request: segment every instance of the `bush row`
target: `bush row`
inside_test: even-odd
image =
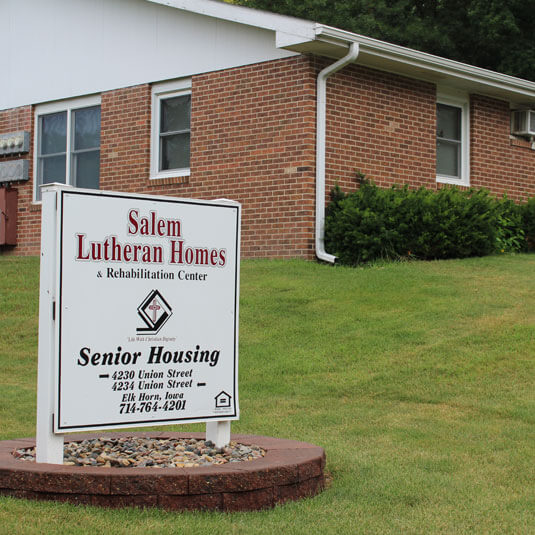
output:
[[[363,179],[360,189],[347,195],[337,186],[331,193],[331,201],[327,209],[325,228],[325,242],[327,250],[338,257],[341,263],[354,265],[380,259],[395,259],[405,257],[424,259],[441,259],[488,255],[497,252],[508,252],[525,250],[535,245],[535,198],[531,198],[526,204],[519,205],[506,198],[498,199],[492,196],[485,190],[461,190],[454,187],[434,191],[423,188],[411,190],[407,187],[380,188]]]

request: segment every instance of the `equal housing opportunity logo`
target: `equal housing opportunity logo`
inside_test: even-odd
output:
[[[136,329],[136,333],[151,334],[157,334],[170,317],[172,314],[172,308],[157,289],[150,292],[139,306],[137,310],[139,315],[145,323],[146,327],[140,327]]]

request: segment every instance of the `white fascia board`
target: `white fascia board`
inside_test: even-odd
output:
[[[150,2],[175,8],[228,21],[283,33],[287,36],[293,36],[291,43],[310,41],[316,39],[315,23],[313,22],[293,17],[287,16],[213,0],[146,0]]]
[[[419,51],[324,25],[316,24],[316,36],[318,40],[346,48],[350,43],[355,42],[359,43],[361,54],[396,63],[401,66],[405,65],[426,73],[473,83],[486,86],[490,89],[500,90],[521,97],[535,99],[535,82],[530,81],[499,73]]]
[[[295,34],[291,34],[284,32],[280,31],[276,31],[276,48],[286,48],[290,50],[291,48],[304,43],[310,43],[315,39],[306,38]]]

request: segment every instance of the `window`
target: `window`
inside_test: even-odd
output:
[[[151,155],[151,178],[160,178],[186,176],[190,173],[191,92],[189,79],[176,82],[170,82],[154,85],[152,91],[152,132]]]
[[[436,107],[436,170],[438,182],[462,185],[469,185],[469,150],[468,99],[445,97],[439,97]]]
[[[35,189],[34,200],[41,201],[40,186],[47,183],[56,182],[72,185],[76,187],[98,189],[99,185],[100,161],[100,134],[101,124],[100,97],[90,97],[64,102],[60,102],[43,105],[36,107],[35,172]]]

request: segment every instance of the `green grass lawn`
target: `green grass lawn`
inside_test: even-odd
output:
[[[240,387],[241,420],[233,424],[233,431],[305,440],[326,448],[327,469],[332,478],[327,489],[317,497],[257,513],[174,513],[157,510],[108,510],[78,506],[0,498],[0,533],[159,534],[461,534],[535,534],[535,255],[506,255],[457,261],[395,263],[355,269],[298,261],[246,261],[241,264]],[[38,303],[38,258],[0,257],[0,440],[35,435]],[[181,429],[200,430],[204,427],[189,425]]]

